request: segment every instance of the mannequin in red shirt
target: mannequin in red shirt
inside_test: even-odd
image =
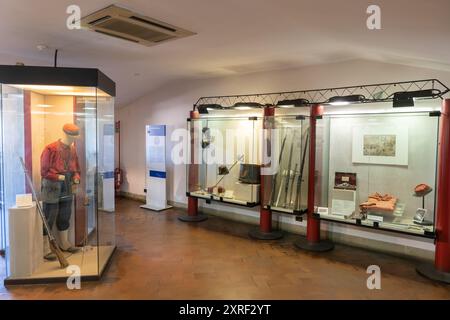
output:
[[[78,250],[69,242],[68,235],[72,210],[73,195],[77,192],[77,186],[80,182],[80,171],[76,149],[74,143],[79,136],[79,127],[73,124],[65,124],[63,127],[63,134],[60,139],[46,146],[43,151],[41,157],[41,173],[42,181],[41,192],[43,204],[43,210],[50,228],[56,223],[60,247],[63,251],[74,252]],[[56,256],[49,250],[48,241],[44,239],[44,257],[48,260],[55,260]]]

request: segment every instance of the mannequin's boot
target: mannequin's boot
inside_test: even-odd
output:
[[[51,253],[50,247],[49,240],[47,236],[44,236],[43,248],[45,249],[43,251],[44,255],[44,259],[45,259],[49,261],[54,261],[56,260],[56,256],[52,251]]]
[[[67,252],[74,253],[79,251],[79,248],[76,247],[72,245],[68,239],[69,239],[69,230],[65,230],[63,231],[58,231],[59,241],[60,249]]]

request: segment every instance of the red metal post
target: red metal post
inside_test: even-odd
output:
[[[195,151],[197,146],[195,145],[197,140],[195,138],[198,133],[196,130],[194,123],[191,122],[190,133],[190,145],[191,151],[189,169],[188,175],[189,175],[188,179],[189,183],[189,188],[188,192],[191,191],[198,186],[198,171],[199,167],[197,162],[196,164]],[[198,198],[188,197],[188,216],[197,216],[198,212]],[[198,119],[199,115],[198,111],[190,111],[190,119]]]
[[[271,180],[274,178],[270,175],[263,175],[263,170],[261,170],[260,198],[260,204],[261,202],[260,211],[260,231],[264,233],[270,233],[272,230],[272,214],[271,210],[264,208],[265,200],[265,186],[272,186]],[[264,113],[263,128],[267,135],[265,136],[271,137],[272,121],[267,121],[266,117],[273,117],[275,114],[275,108],[270,106],[264,108]],[[262,151],[264,156],[267,154],[267,144],[263,143]],[[263,155],[263,159],[265,158]]]
[[[320,242],[320,220],[313,217],[314,210],[315,204],[315,171],[316,149],[316,117],[323,115],[323,107],[319,105],[312,105],[310,113],[310,127],[309,160],[308,192],[307,211],[307,233],[306,237],[307,241],[311,243],[315,243]]]
[[[272,210],[264,208],[266,204],[265,200],[272,191],[271,188],[274,176],[265,174],[264,170],[261,170],[260,197],[260,224],[258,228],[255,228],[249,231],[249,236],[255,239],[262,240],[276,240],[283,237],[283,233],[278,230],[272,230]],[[271,150],[270,159],[268,152],[268,143],[273,141],[268,140],[272,135],[272,129],[274,129],[274,121],[273,117],[275,114],[275,107],[271,106],[267,106],[264,108],[263,131],[263,136],[264,141],[262,144],[262,156],[263,162],[262,167],[271,166],[274,162],[266,160],[271,159],[275,156]]]
[[[443,103],[441,117],[440,126],[438,172],[437,205],[436,238],[435,263],[435,267],[438,271],[450,273],[450,99],[445,99]]]

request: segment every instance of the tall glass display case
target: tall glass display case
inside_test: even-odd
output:
[[[316,217],[326,220],[434,238],[435,229],[436,193],[436,180],[440,100],[427,100],[416,104],[415,108],[392,108],[392,103],[376,104],[365,106],[358,105],[344,110],[331,106],[327,107],[322,117],[317,120],[316,169],[317,180],[315,193]]]
[[[252,207],[258,205],[260,201],[260,190],[262,121],[261,117],[218,117],[211,116],[188,120],[188,130],[190,134],[189,155],[190,162],[187,168],[187,196],[204,199],[208,201],[216,201]]]
[[[4,284],[39,283],[63,281],[72,274],[79,274],[82,279],[99,279],[115,249],[114,178],[114,106],[115,84],[97,69],[58,68],[13,66],[0,66],[1,98],[0,102],[1,154],[1,187],[3,230],[6,253],[7,277]]]
[[[298,215],[305,212],[307,205],[308,184],[309,142],[309,117],[301,115],[279,115],[281,116],[266,117],[265,121],[272,122],[267,126],[273,128],[268,139],[270,154],[272,165],[271,179],[267,179],[265,183],[264,207],[271,210],[285,213]]]

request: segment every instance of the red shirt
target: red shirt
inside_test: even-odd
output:
[[[73,173],[73,180],[80,180],[80,170],[75,145],[67,146],[59,140],[46,146],[42,153],[41,158],[41,176],[44,178],[55,181],[58,181],[58,175],[70,172]]]

